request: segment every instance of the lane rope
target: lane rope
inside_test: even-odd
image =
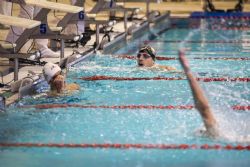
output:
[[[250,151],[250,145],[229,145],[231,144],[225,145],[221,145],[217,144],[213,145],[205,144],[201,145],[191,144],[124,144],[114,143],[116,144],[105,143],[101,144],[97,143],[92,144],[88,143],[79,144],[71,143],[0,143],[0,147],[35,147],[39,148],[43,147],[54,148],[80,148],[85,149],[89,148],[96,149],[151,149],[172,150],[188,150],[186,149],[195,150],[226,150],[231,151],[229,150],[242,151]]]
[[[90,76],[86,77],[77,78],[79,79],[87,81],[91,81],[106,80],[122,81],[126,81],[143,80],[166,80],[170,81],[177,80],[187,80],[186,78],[182,77],[122,77],[104,76]],[[250,78],[244,77],[246,78],[240,77],[235,78],[225,77],[218,77],[216,78],[195,78],[199,81],[208,82],[250,82]]]
[[[191,58],[190,56],[190,59],[205,60],[228,60],[243,61],[250,60],[250,58],[246,57],[195,57]],[[165,60],[179,60],[179,58],[175,57],[168,57],[160,56],[156,56],[156,60],[162,61]],[[120,56],[115,56],[116,58],[129,59],[136,60],[137,58],[136,56],[128,55],[118,55]]]
[[[233,108],[231,109],[236,110],[242,110],[247,111],[245,110],[250,110],[250,106],[243,106],[239,105],[235,105],[231,107]]]
[[[192,41],[194,40],[187,40],[189,41],[185,41],[185,43],[212,43],[219,44],[217,43],[228,44],[226,43],[233,44],[244,44],[242,43],[246,44],[250,43],[250,41],[248,40],[227,40],[229,41],[221,40],[214,40],[206,41],[198,40]],[[145,40],[144,42],[145,44],[152,43],[180,43],[184,41],[181,40]]]
[[[105,105],[98,105],[100,106],[93,105],[89,105],[71,104],[64,103],[62,104],[45,104],[27,105],[19,106],[19,108],[31,108],[42,109],[61,108],[82,108],[95,109],[99,108],[110,109],[148,109],[156,109],[173,110],[190,110],[194,109],[194,106],[192,105],[152,105],[109,105],[111,106]],[[233,105],[232,107],[231,105],[231,109],[236,110],[242,110],[247,111],[245,110],[250,110],[250,106]]]
[[[239,27],[227,27],[228,25],[223,25],[220,27],[219,27],[216,25],[215,25],[211,27],[206,27],[201,29],[208,30],[220,30],[225,31],[223,30],[236,31],[249,31],[250,29],[249,27],[243,27],[245,26]],[[200,29],[200,25],[199,24],[197,25],[190,25],[186,27],[178,27],[178,25],[171,25],[170,28],[173,29]],[[224,27],[222,26],[226,26]]]
[[[193,19],[208,19],[206,20],[213,19],[225,19],[232,20],[234,19],[239,20],[237,19],[246,20],[250,20],[250,17],[240,16],[194,16],[190,18]]]
[[[71,104],[67,104],[63,103],[65,104],[46,104],[28,105],[20,106],[20,108],[31,108],[42,109],[59,108],[66,108],[70,107],[75,108],[87,108],[94,109],[98,108],[111,109],[170,109],[168,110],[175,109],[179,109],[181,110],[186,109],[190,110],[194,108],[194,106],[192,105],[176,105],[178,106],[169,105],[165,106],[161,105],[156,106],[158,105],[112,105],[114,106],[103,105],[97,106],[93,105],[89,105]]]

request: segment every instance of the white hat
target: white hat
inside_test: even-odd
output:
[[[50,62],[49,62],[45,64],[43,69],[43,73],[46,81],[49,83],[53,77],[61,72],[61,68],[57,65]]]

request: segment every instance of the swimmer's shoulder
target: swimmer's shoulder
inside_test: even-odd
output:
[[[78,84],[74,83],[69,83],[71,84],[66,84],[65,88],[64,88],[63,92],[59,93],[55,90],[49,90],[51,91],[47,92],[47,96],[49,97],[62,96],[69,95],[69,93],[72,93],[74,91],[80,90],[80,86]]]
[[[65,88],[65,89],[69,91],[80,90],[80,86],[78,84],[74,83],[69,83],[71,84],[67,84]]]
[[[168,66],[156,64],[153,66],[154,68],[163,69],[168,71],[172,71],[177,70],[175,67]]]

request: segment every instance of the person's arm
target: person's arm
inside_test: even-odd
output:
[[[188,61],[184,54],[184,51],[182,50],[180,51],[179,52],[179,59],[181,64],[188,79],[192,92],[194,98],[195,106],[195,107],[199,112],[202,118],[206,128],[207,132],[210,136],[218,136],[218,132],[216,119],[215,118],[209,105],[208,101],[203,92],[203,91],[198,82],[191,72]]]

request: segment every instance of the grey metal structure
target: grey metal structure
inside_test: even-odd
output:
[[[41,21],[41,23],[40,27],[36,27],[32,29],[26,29],[20,36],[15,43],[16,43],[16,52],[19,52],[28,39],[57,39],[61,40],[61,52],[61,57],[64,57],[63,44],[63,40],[66,39],[70,39],[74,38],[74,36],[64,35],[60,34],[60,31],[53,31],[49,28],[47,18],[48,13],[52,10],[47,8],[42,8],[39,12],[34,18],[34,20]],[[9,1],[20,4],[25,4],[27,3],[23,0],[18,1],[16,0],[9,0]]]
[[[4,58],[13,59],[14,59],[14,65],[13,63],[14,69],[14,81],[17,81],[18,79],[19,61],[20,58],[27,58],[31,56],[33,54],[29,54],[17,53],[16,48],[16,44],[10,43],[6,43],[8,44],[0,44],[0,57]],[[7,16],[1,15],[1,23],[10,25],[11,26],[16,26],[24,28],[26,28],[26,30],[33,29],[41,24],[41,22],[32,20],[15,17],[11,16]]]
[[[126,8],[120,5],[117,5],[115,1],[113,0],[108,1],[102,0],[98,0],[98,2],[97,3],[89,13],[94,13],[94,14],[104,11],[108,11],[110,13],[110,17],[114,16],[115,14],[115,12],[123,12],[124,14],[124,27],[126,34],[127,32],[127,28],[128,28],[127,24],[128,20],[127,21],[128,17],[128,12],[134,13],[138,10],[140,9],[138,8]]]
[[[33,54],[17,53],[14,46],[12,49],[7,49],[3,48],[0,44],[0,57],[4,58],[13,59],[14,59],[14,81],[17,81],[18,80],[19,64],[19,58],[25,58],[25,59],[30,57]]]
[[[69,24],[77,24],[78,21],[83,21],[85,25],[94,24],[95,24],[96,30],[96,48],[97,50],[100,42],[99,38],[100,32],[100,25],[114,26],[114,22],[109,20],[106,21],[102,20],[96,20],[93,18],[87,16],[85,12],[82,11],[82,13],[69,13],[65,15],[63,19],[61,19],[57,25],[57,27],[62,27],[63,29]],[[84,7],[84,4],[85,0],[77,0],[73,5],[75,6]]]
[[[14,58],[14,81],[18,80],[19,61],[17,60],[20,58],[27,58],[31,56],[33,54],[20,54],[18,53],[20,50],[25,44],[29,39],[58,39],[60,40],[61,48],[61,58],[65,57],[64,56],[64,39],[71,39],[75,37],[73,36],[64,35],[60,34],[60,31],[53,31],[49,28],[47,20],[47,16],[51,9],[43,8],[42,8],[39,13],[35,16],[34,20],[39,21],[41,22],[40,26],[29,29],[25,29],[24,31],[19,37],[15,43],[15,47],[8,49],[4,48],[0,45],[0,51],[1,57],[10,58]],[[8,0],[8,2],[11,2],[19,4],[26,4],[26,0]]]
[[[146,5],[146,15],[147,19],[149,19],[150,11],[150,4],[151,2],[158,3],[162,2],[162,0],[126,0],[126,2],[139,2],[147,4]],[[119,2],[125,2],[125,0],[116,0]]]

